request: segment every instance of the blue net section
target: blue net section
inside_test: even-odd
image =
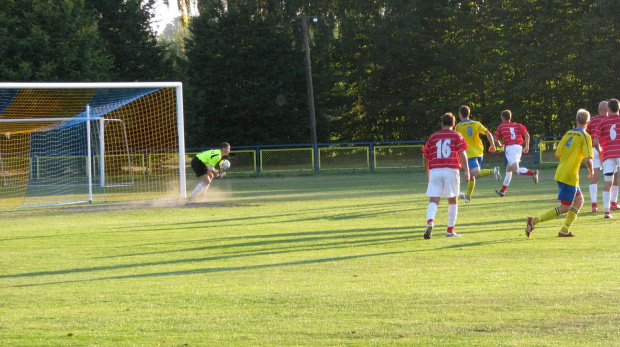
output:
[[[12,102],[17,95],[19,91],[20,90],[14,89],[0,89],[0,116],[5,110]]]
[[[90,120],[99,118],[132,102],[137,99],[154,92],[161,88],[141,89],[143,88],[133,88],[131,89],[105,89],[97,90],[95,94],[88,104],[90,107]],[[87,117],[86,105],[84,105],[83,111],[76,115],[76,119],[66,123],[61,127],[66,127],[75,125],[85,121]]]

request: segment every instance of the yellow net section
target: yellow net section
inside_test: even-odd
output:
[[[56,118],[70,118],[80,113],[88,102],[93,96],[96,90],[90,89],[70,89],[64,90],[42,89],[28,89],[24,90],[20,90],[9,106],[0,115],[0,119],[19,119],[25,121],[19,122],[4,122],[0,123],[0,134],[10,134],[34,132],[54,128],[63,123],[63,121],[45,121],[45,119]]]
[[[20,206],[23,203],[26,191],[29,169],[31,165],[30,157],[28,156],[29,150],[30,136],[26,134],[19,134],[12,136],[0,136],[0,208]]]
[[[105,171],[107,200],[111,201],[126,200],[128,192],[131,198],[136,198],[138,193],[144,199],[170,198],[178,196],[179,188],[179,163],[176,106],[173,89],[168,88],[152,93],[129,104],[105,116]],[[131,190],[127,185],[133,186]]]

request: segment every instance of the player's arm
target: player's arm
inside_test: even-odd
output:
[[[209,171],[215,174],[215,175],[219,174],[219,172],[213,165],[209,164],[207,164],[207,171]]]
[[[501,132],[500,134],[499,129],[496,129],[495,135],[494,138],[494,144],[496,145],[496,149],[499,148],[503,148],[500,140],[501,136]]]
[[[596,150],[600,153],[602,153],[602,149],[600,145],[600,142],[598,137],[594,137],[592,141],[593,143],[593,148],[598,149]]]
[[[589,174],[588,173],[588,178],[591,178],[593,174],[593,169],[592,158],[586,158],[585,157],[584,162],[588,170]]]
[[[496,149],[494,139],[492,133],[488,130],[486,130],[485,134],[490,144],[489,151],[489,152],[494,153],[496,152]]]
[[[526,131],[524,134],[524,140],[525,146],[523,150],[523,153],[528,153],[529,151],[530,137],[529,132]]]
[[[469,182],[470,180],[470,173],[469,171],[468,160],[466,152],[464,150],[460,152],[459,151],[460,161],[461,159],[461,164],[464,170],[465,178],[466,182]]]
[[[427,181],[429,181],[430,177],[429,161],[428,160],[425,154],[423,157],[425,169],[426,169],[427,177]]]

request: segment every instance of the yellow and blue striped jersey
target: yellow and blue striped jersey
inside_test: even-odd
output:
[[[468,158],[479,157],[483,155],[484,150],[484,146],[481,140],[480,135],[484,135],[488,129],[483,125],[480,122],[469,119],[464,119],[456,125],[455,130],[461,134],[465,140],[468,146],[466,152]]]
[[[560,159],[559,164],[556,170],[555,180],[571,186],[579,186],[579,169],[584,158],[592,158],[593,154],[591,136],[582,129],[572,129],[565,133],[558,146],[556,152],[556,156]]]

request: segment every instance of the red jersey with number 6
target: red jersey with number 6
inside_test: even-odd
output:
[[[620,115],[609,115],[606,119],[600,122],[595,133],[595,137],[599,138],[599,140],[603,148],[603,156],[602,160],[606,160],[610,158],[620,158]]]
[[[512,122],[503,122],[497,127],[495,135],[495,139],[499,140],[503,138],[505,146],[517,144],[518,145],[522,145],[524,141],[523,138],[524,134],[528,132],[525,126],[521,124]]]
[[[467,149],[467,144],[461,134],[455,131],[447,129],[443,129],[434,133],[433,133],[426,143],[422,151],[429,164],[429,169],[442,168],[451,168],[460,169],[461,165],[459,153]]]

